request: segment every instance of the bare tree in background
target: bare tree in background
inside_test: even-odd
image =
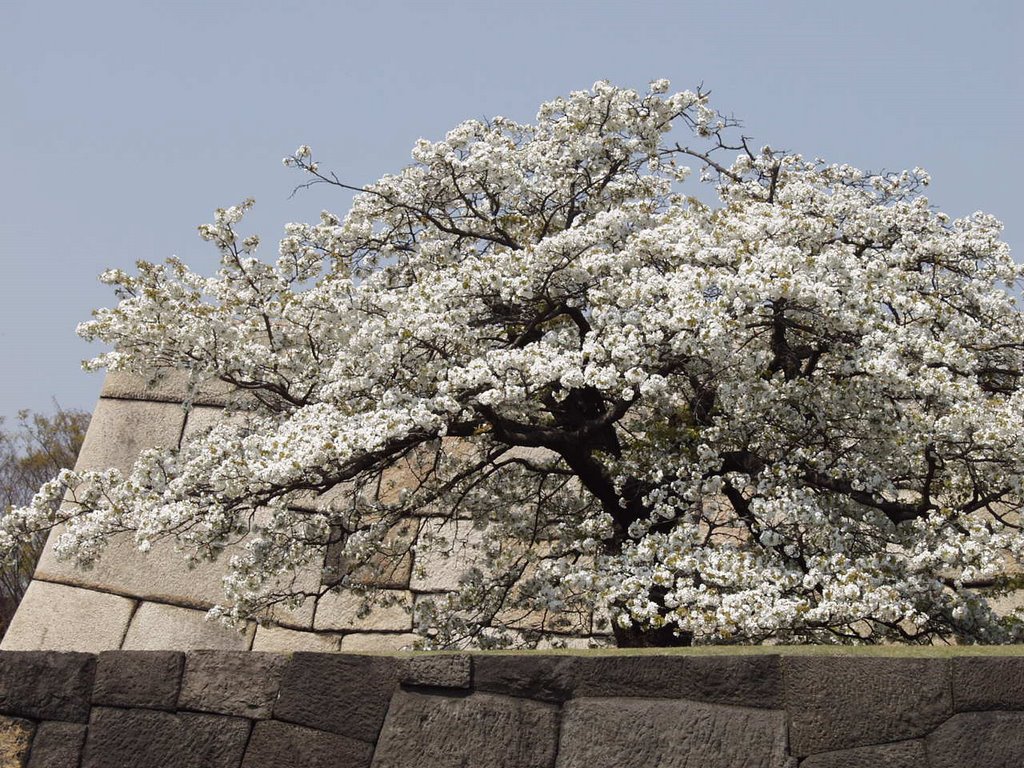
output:
[[[5,512],[11,508],[27,505],[40,486],[62,469],[73,467],[82,444],[90,418],[88,413],[76,410],[66,410],[57,405],[53,415],[36,414],[25,411],[20,412],[16,427],[8,431],[0,419],[0,508]],[[0,570],[0,635],[5,631],[29,583],[46,538],[42,533],[24,541],[15,563]]]

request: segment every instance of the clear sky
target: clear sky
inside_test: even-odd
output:
[[[285,221],[314,220],[323,207],[343,213],[348,200],[323,188],[288,197],[299,178],[279,161],[302,143],[351,184],[367,183],[406,164],[416,138],[437,138],[462,119],[503,115],[529,121],[540,102],[601,79],[640,88],[653,78],[668,77],[680,90],[704,83],[717,107],[737,116],[756,141],[877,171],[922,166],[932,173],[931,201],[954,216],[984,209],[1002,219],[1017,259],[1024,258],[1024,105],[1022,101],[1024,6],[1019,0],[754,1],[402,1],[130,0],[0,0],[0,255],[4,288],[0,311],[0,415],[10,418],[21,408],[48,410],[54,397],[65,407],[93,408],[102,374],[83,374],[78,363],[93,352],[73,331],[92,309],[114,301],[95,276],[105,268],[177,255],[196,268],[212,270],[216,253],[195,234],[214,209],[253,196],[258,204],[248,223],[271,251]]]

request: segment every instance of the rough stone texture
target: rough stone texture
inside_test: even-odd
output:
[[[474,660],[474,684],[477,689],[550,701],[563,701],[573,696],[606,697],[610,696],[681,698],[712,703],[733,704],[751,707],[777,708],[782,706],[782,682],[780,658],[773,655],[701,656],[668,655],[664,656],[528,656],[510,655],[477,656]]]
[[[388,703],[402,676],[402,662],[397,659],[382,657],[296,653],[286,668],[273,714],[275,718],[369,742],[376,740],[388,708]]]
[[[1024,713],[1020,712],[976,712],[957,714],[941,726],[926,739],[926,746],[930,768],[1018,768],[1024,764]]]
[[[957,711],[987,710],[1024,710],[1024,657],[985,658],[981,657],[960,657],[952,660],[954,706]]]
[[[250,723],[243,719],[211,715],[187,714],[174,714],[144,710],[126,710],[95,707],[90,720],[82,768],[233,768],[237,768],[242,759],[250,729]]]
[[[435,696],[403,691],[394,695],[373,759],[372,768],[448,768],[452,766],[471,766],[482,768],[548,768],[554,765],[557,746],[558,714],[556,707],[522,699],[484,694],[474,694],[464,697]]]
[[[366,607],[368,612],[362,616],[365,599],[350,592],[331,592],[320,598],[316,611],[314,625],[315,630],[359,630],[408,631],[412,629],[412,596],[410,592],[394,590],[381,590],[381,598],[389,601],[394,600],[396,604],[386,605],[377,605],[371,601]]]
[[[921,768],[928,765],[923,739],[907,741],[817,754],[809,757],[800,763],[800,768]]]
[[[0,768],[23,768],[26,764],[35,727],[32,722],[16,718],[0,717]]]
[[[140,707],[152,709],[175,710],[177,702],[184,658],[183,653],[168,651],[115,651],[102,653],[98,656],[92,699],[93,704],[123,707]]]
[[[819,657],[784,657],[787,708],[790,713],[790,746],[793,754],[802,756],[817,752],[833,751],[874,744],[912,739],[925,735],[952,714],[952,703],[949,662],[943,659]]]
[[[76,466],[79,470],[90,469],[100,470],[114,467],[128,473],[142,449],[155,447],[164,448],[173,448],[177,446],[186,415],[180,404],[106,399],[100,398],[94,411]]]
[[[459,586],[459,577],[470,567],[481,564],[483,559],[482,547],[483,533],[473,528],[470,522],[461,520],[453,521],[431,519],[424,522],[423,533],[430,537],[442,537],[430,542],[424,541],[422,535],[417,547],[410,584],[411,590],[424,592],[457,590]]]
[[[184,372],[168,371],[163,373],[159,379],[152,381],[140,375],[124,372],[108,372],[104,380],[101,392],[101,398],[112,398],[169,402],[180,403],[186,388],[188,377]],[[202,386],[194,399],[194,404],[213,405],[225,405],[230,398],[232,390],[231,385],[218,381],[209,381]]]
[[[435,654],[412,657],[408,662],[402,684],[411,686],[465,689],[470,687],[472,675],[472,658],[467,654]]]
[[[340,650],[342,639],[340,635],[315,633],[306,631],[298,631],[272,626],[259,626],[256,630],[252,648],[253,652],[336,652]]]
[[[249,624],[242,631],[226,627],[216,621],[206,620],[206,612],[153,603],[142,603],[132,619],[122,647],[127,650],[156,650],[167,649],[184,651],[202,649],[247,650],[251,647],[255,627]]]
[[[266,653],[201,651],[187,653],[185,668],[178,708],[258,719],[270,718],[279,688],[281,677],[288,660],[286,656]]]
[[[38,725],[32,746],[27,768],[79,768],[86,735],[86,726],[82,724],[58,722],[43,722]]]
[[[416,641],[422,638],[418,635],[411,633],[390,634],[369,632],[348,634],[341,639],[341,651],[348,653],[373,653],[414,650]]]
[[[0,645],[0,650],[8,651],[29,650],[53,650],[95,652],[119,648],[135,606],[134,601],[99,592],[40,581],[32,581]]]
[[[89,719],[90,699],[96,663],[96,657],[89,654],[35,651],[31,652],[0,652],[0,713],[42,720],[60,720],[74,722],[85,722]]]
[[[568,702],[563,709],[557,768],[620,768],[624,766],[657,766],[663,768],[785,768],[792,764],[786,752],[786,723],[785,712],[663,699],[579,698]]]
[[[241,768],[335,768],[341,766],[345,768],[365,768],[369,766],[373,751],[372,745],[352,738],[276,721],[257,722]]]

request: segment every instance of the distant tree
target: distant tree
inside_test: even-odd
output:
[[[395,525],[442,513],[472,519],[487,559],[466,569],[459,591],[417,604],[416,626],[434,646],[519,642],[507,619],[511,610],[608,611],[620,645],[732,642],[1008,641],[1022,637],[1020,616],[999,616],[973,584],[996,579],[1024,555],[1019,514],[1024,484],[1024,322],[1013,291],[1024,275],[988,214],[951,221],[923,197],[924,171],[876,174],[751,144],[697,92],[670,93],[661,80],[644,94],[603,83],[542,105],[534,125],[501,118],[461,123],[439,142],[417,142],[410,167],[358,189],[320,168],[305,145],[285,161],[316,182],[357,191],[348,215],[288,226],[275,260],[257,259],[258,239],[235,232],[250,203],[221,210],[199,233],[219,250],[220,271],[207,278],[177,260],[104,273],[122,301],[82,326],[82,334],[113,346],[92,365],[151,375],[171,368],[190,372],[193,386],[216,379],[239,392],[235,416],[179,450],[144,452],[131,472],[67,472],[45,486],[35,506],[7,515],[0,546],[66,522],[57,551],[88,564],[116,531],[134,531],[140,547],[173,535],[201,556],[215,556],[243,532],[250,535],[227,580],[232,616],[251,616],[281,600],[302,600],[320,592],[291,589],[287,574],[320,565],[331,546],[344,564],[371,562]],[[342,502],[311,513],[303,500],[343,484]],[[687,163],[696,165],[707,192],[689,196]],[[387,490],[394,471],[405,471],[404,492]],[[319,591],[349,584],[343,567]],[[67,488],[75,500],[52,512]]]
[[[35,414],[25,411],[19,413],[17,426],[12,430],[4,429],[0,419],[0,509],[5,516],[12,508],[28,505],[39,488],[63,469],[74,466],[90,420],[89,414],[81,411],[58,408],[53,415]],[[0,634],[5,631],[28,585],[46,538],[45,531],[37,531],[20,541],[0,570]]]

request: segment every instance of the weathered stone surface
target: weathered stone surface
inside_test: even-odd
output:
[[[1024,657],[954,657],[952,664],[954,704],[956,711],[991,710],[1024,710]]]
[[[410,583],[411,589],[418,592],[458,590],[460,576],[471,567],[482,565],[484,560],[483,543],[483,532],[474,528],[470,521],[432,519],[425,521],[416,551]]]
[[[110,651],[98,655],[92,698],[93,704],[123,707],[140,707],[154,709],[174,710],[177,702],[184,658],[183,653],[167,651]]]
[[[655,766],[665,768],[785,768],[792,764],[786,750],[786,718],[782,711],[715,705],[682,700],[602,698],[579,698],[564,704],[557,767],[562,768],[620,768],[624,766]]]
[[[143,376],[126,372],[108,372],[104,380],[101,392],[101,398],[112,398],[180,403],[185,395],[188,377],[187,373],[176,371],[168,371],[163,373],[159,379],[152,381]],[[201,386],[193,401],[196,405],[224,405],[230,400],[232,390],[231,386],[221,381],[210,381]]]
[[[472,658],[467,654],[437,654],[412,657],[407,664],[405,674],[402,680],[403,685],[426,687],[437,687],[465,689],[470,687],[472,674]]]
[[[231,768],[237,768],[242,759],[250,729],[250,723],[243,719],[212,715],[188,714],[174,714],[144,710],[126,710],[95,707],[90,720],[82,768]]]
[[[0,652],[0,713],[42,720],[60,720],[74,722],[86,722],[89,716],[91,692],[96,662],[95,657],[89,654],[35,651],[31,652]]]
[[[464,697],[435,696],[403,691],[394,695],[373,759],[372,768],[448,768],[452,766],[472,766],[476,768],[548,768],[554,765],[557,746],[558,714],[556,707],[522,699],[477,693]]]
[[[270,717],[279,688],[282,673],[289,658],[280,654],[199,650],[187,654],[180,698],[177,705],[180,710],[191,710],[241,716],[253,719],[265,719]]]
[[[1024,712],[998,712],[974,712],[957,714],[941,726],[925,740],[930,768],[1018,768],[1024,764]]]
[[[43,722],[38,725],[32,744],[30,756],[27,768],[79,768],[87,727],[83,724],[58,722]]]
[[[259,626],[256,630],[252,650],[259,652],[338,652],[341,648],[342,635],[325,633],[316,633],[308,631],[299,631],[272,626]]]
[[[416,642],[421,637],[413,633],[388,633],[369,632],[346,634],[341,641],[341,651],[348,653],[375,653],[413,650]]]
[[[116,649],[120,646],[135,606],[134,601],[99,592],[40,581],[32,581],[0,645],[0,650],[11,651],[40,649],[93,652]]]
[[[156,447],[163,448],[177,447],[186,415],[179,404],[105,399],[100,398],[94,412],[75,468],[100,470],[114,467],[126,472],[130,470],[141,449]]]
[[[486,655],[474,659],[474,686],[479,690],[529,697],[547,701],[562,701],[571,697],[648,697],[681,698],[712,703],[733,704],[751,707],[778,708],[782,706],[782,680],[779,656],[758,654],[730,656],[651,655],[561,656]]]
[[[349,655],[335,655],[296,653],[286,668],[273,715],[277,719],[336,733],[369,742],[375,742],[387,711],[389,701],[401,678],[403,662],[395,658]]]
[[[132,619],[122,647],[127,650],[179,650],[184,651],[202,649],[248,650],[251,645],[255,628],[251,623],[240,630],[226,627],[216,621],[207,621],[205,612],[161,604],[143,602]]]
[[[807,758],[800,763],[801,768],[922,768],[928,765],[924,740],[906,741],[816,754]]]
[[[381,590],[379,598],[391,604],[378,605],[371,601],[366,607],[364,598],[349,592],[332,592],[321,597],[315,613],[314,628],[318,630],[362,630],[407,631],[412,629],[412,594],[406,591],[392,590]]]
[[[373,746],[365,742],[340,735],[276,721],[264,721],[256,724],[241,768],[338,768],[365,768],[369,766],[373,751]]]
[[[942,659],[843,657],[804,657],[790,656],[783,659],[787,709],[790,714],[790,746],[793,754],[801,756],[874,744],[912,739],[925,735],[952,714],[952,703],[949,661]]]
[[[0,768],[25,768],[35,727],[32,722],[20,719],[0,716]]]

